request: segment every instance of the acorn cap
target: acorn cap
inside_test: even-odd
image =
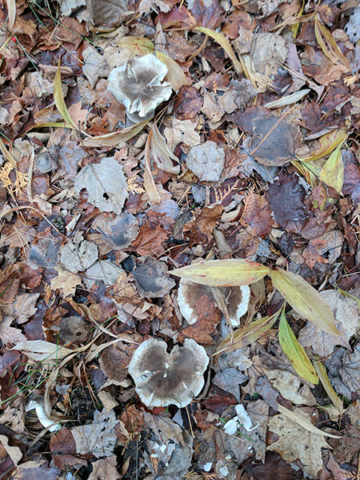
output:
[[[136,390],[142,402],[149,407],[164,407],[172,404],[181,408],[189,404],[201,391],[204,385],[204,379],[203,375],[209,363],[209,359],[204,348],[191,339],[186,339],[183,346],[176,345],[171,352],[167,354],[167,345],[165,341],[151,338],[142,343],[135,352],[129,365],[129,373],[133,378],[136,386]]]

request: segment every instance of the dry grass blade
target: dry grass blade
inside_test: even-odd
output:
[[[152,119],[149,119],[137,124],[131,126],[120,131],[116,131],[108,134],[93,137],[89,137],[84,140],[84,145],[88,147],[102,147],[107,146],[111,147],[124,146],[125,142],[129,140],[139,133],[148,123]]]
[[[10,153],[6,148],[1,138],[0,139],[0,150],[3,155],[9,162],[14,169],[15,167],[16,169],[17,165],[15,160]]]
[[[145,159],[144,182],[144,187],[150,199],[151,203],[155,204],[159,204],[161,202],[161,198],[159,193],[156,187],[151,171],[150,148],[151,141],[153,133],[151,130],[148,136],[145,148]]]
[[[61,77],[60,66],[60,59],[58,65],[58,69],[54,79],[54,93],[53,93],[55,105],[66,123],[67,128],[78,130],[77,126],[72,119],[67,109],[62,91]]]
[[[341,63],[343,65],[350,71],[351,67],[346,57],[345,57],[336,43],[330,31],[320,22],[318,17],[316,15],[315,20],[315,35],[318,43],[322,50],[324,54],[329,60],[335,64]]]

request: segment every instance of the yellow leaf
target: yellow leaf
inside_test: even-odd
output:
[[[209,36],[215,40],[225,51],[229,57],[231,59],[238,74],[240,74],[244,71],[232,48],[230,43],[226,37],[221,33],[214,31],[214,30],[202,27],[197,27],[193,30],[199,31]]]
[[[333,188],[340,194],[342,190],[344,178],[344,164],[343,166],[341,151],[340,151],[342,144],[340,144],[337,148],[331,155],[321,170],[319,178],[327,185]]]
[[[172,274],[192,281],[201,284],[211,286],[236,286],[249,285],[258,281],[270,272],[269,268],[253,261],[242,259],[225,259],[223,260],[213,260],[184,267],[170,272]]]
[[[285,299],[299,315],[310,321],[319,328],[329,333],[339,335],[333,314],[330,308],[319,293],[307,282],[300,276],[287,271],[276,268],[271,271],[270,275],[273,283],[279,292],[283,295]]]
[[[91,137],[86,138],[83,142],[85,146],[92,147],[117,146],[127,141],[132,138],[140,132],[147,124],[151,119],[149,119],[142,122],[127,128],[107,134],[99,136]]]
[[[338,410],[341,416],[343,412],[343,403],[336,393],[331,384],[326,371],[325,365],[320,361],[319,356],[315,355],[314,358],[313,363],[317,373],[324,388],[330,399]]]
[[[312,156],[304,158],[299,158],[299,160],[304,161],[314,161],[324,157],[328,155],[334,151],[338,145],[344,142],[348,135],[347,131],[344,129],[338,129],[340,130],[335,130],[325,135],[318,140],[318,146],[314,152]]]
[[[60,64],[60,58],[58,64],[58,69],[54,79],[54,91],[53,95],[55,104],[59,112],[67,124],[66,127],[72,129],[79,130],[70,116],[65,103],[62,91],[61,79]]]
[[[242,348],[254,342],[265,333],[272,328],[278,317],[279,313],[278,311],[273,315],[269,316],[256,320],[252,322],[248,325],[235,331],[233,336],[229,335],[218,345],[216,352],[218,354],[225,352],[227,353],[237,349]]]
[[[9,21],[8,28],[11,30],[13,27],[15,22],[16,16],[16,0],[7,0],[7,6]]]
[[[180,66],[170,57],[164,53],[159,51],[155,52],[156,57],[166,65],[168,69],[168,72],[166,76],[166,80],[168,80],[173,90],[177,92],[183,85],[188,85],[188,82],[184,73]]]
[[[319,384],[319,379],[312,364],[309,359],[305,351],[296,338],[287,321],[284,310],[281,315],[279,327],[279,338],[280,344],[286,356],[287,356],[298,375],[303,378],[314,384]]]
[[[315,18],[315,34],[317,41],[323,52],[326,57],[329,58],[332,63],[336,64],[340,63],[346,67],[350,72],[351,68],[349,62],[346,57],[345,57],[336,43],[331,33],[319,20],[318,15]]]

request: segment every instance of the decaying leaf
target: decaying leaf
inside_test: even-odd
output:
[[[116,25],[120,23],[123,19],[124,14],[128,11],[128,0],[86,0],[86,2],[90,17],[95,26],[112,25]]]
[[[339,193],[341,193],[343,185],[344,179],[344,166],[342,161],[340,147],[341,149],[341,143],[332,154],[326,162],[321,171],[319,178],[327,185],[335,189]]]
[[[132,274],[134,278],[141,296],[147,298],[153,298],[162,297],[172,289],[175,285],[175,281],[168,276],[166,264],[156,259],[146,255],[142,260],[139,266],[138,266],[133,270]]]
[[[58,345],[40,340],[36,340],[32,341],[24,341],[17,343],[17,345],[13,347],[14,350],[18,350],[28,357],[36,361],[47,361],[60,359],[65,357],[72,353],[72,350],[68,349],[61,345]]]
[[[77,231],[74,236],[64,246],[61,251],[61,255],[60,260],[65,269],[73,273],[86,270],[93,265],[98,258],[98,247],[93,243],[83,239],[83,232]]]
[[[121,214],[125,201],[128,196],[126,178],[124,174],[122,166],[112,157],[105,157],[100,163],[94,164],[89,164],[80,171],[75,180],[75,190],[79,193],[83,188],[87,189],[89,202],[95,205],[102,212],[113,212]]]

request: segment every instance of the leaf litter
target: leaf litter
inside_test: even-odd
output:
[[[285,2],[194,0],[57,0],[53,2],[0,0],[0,94],[0,193],[0,473],[2,478],[157,479],[233,480],[257,478],[356,478],[359,474],[360,403],[359,348],[360,315],[359,310],[360,157],[357,139],[360,124],[359,53],[359,8],[354,1],[317,3]],[[155,349],[135,368],[134,363],[148,344]],[[131,86],[117,85],[123,76],[131,79]]]

